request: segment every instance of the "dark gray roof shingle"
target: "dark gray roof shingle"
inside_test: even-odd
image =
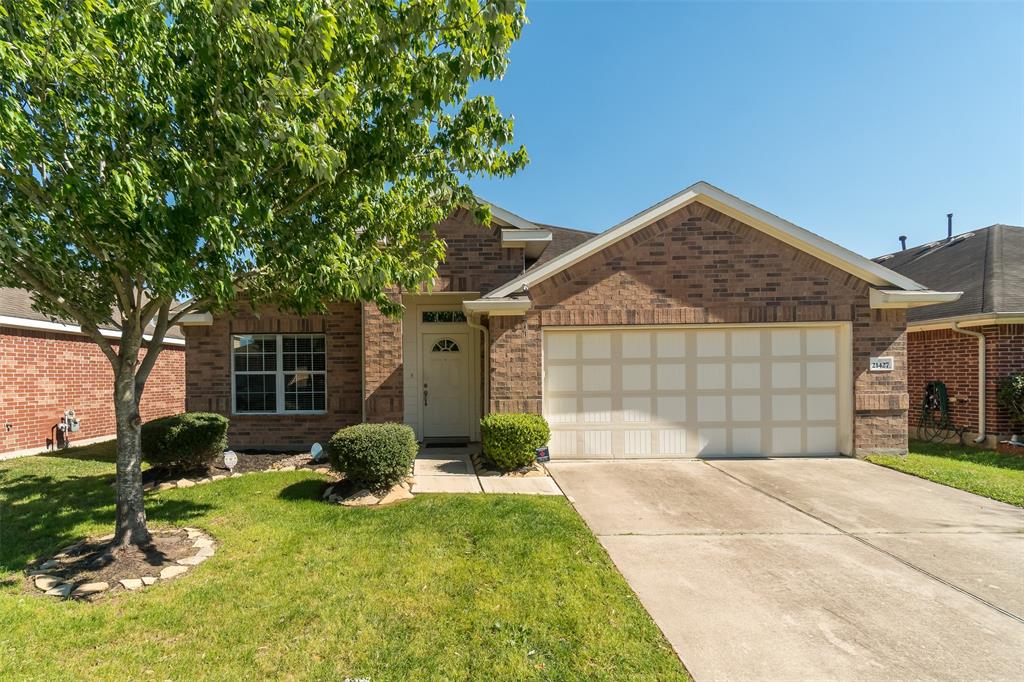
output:
[[[958,301],[909,309],[907,315],[908,322],[916,322],[989,313],[1011,313],[1024,312],[1024,227],[997,224],[954,236],[952,240],[937,241],[878,257],[875,261],[932,289],[944,291],[962,291],[963,295]]]
[[[539,227],[552,231],[552,241],[537,260],[531,263],[527,269],[528,271],[597,236],[598,234],[581,230],[537,223]]]

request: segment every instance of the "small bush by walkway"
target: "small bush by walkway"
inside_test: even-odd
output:
[[[313,472],[261,473],[146,496],[152,527],[198,526],[218,541],[218,553],[179,580],[82,604],[44,599],[26,590],[22,571],[28,562],[81,538],[111,531],[115,497],[108,483],[114,468],[98,447],[92,458],[32,457],[0,463],[0,679],[77,677],[87,670],[91,679],[345,679],[688,679],[684,668],[600,546],[564,498],[492,495],[425,495],[391,508],[350,509],[322,503],[316,498],[324,479]]]
[[[911,441],[908,456],[871,455],[867,458],[871,462],[949,486],[1018,506],[1024,507],[1024,458],[1002,454],[989,450],[962,445],[948,445]]]

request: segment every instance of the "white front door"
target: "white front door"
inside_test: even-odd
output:
[[[429,332],[421,335],[422,363],[422,391],[423,437],[428,438],[468,438],[470,434],[469,413],[470,398],[469,377],[470,346],[468,334],[461,332]]]

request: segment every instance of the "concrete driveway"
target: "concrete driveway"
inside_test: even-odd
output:
[[[1024,680],[1024,510],[850,458],[769,460],[554,462],[548,469],[596,535],[697,680]]]

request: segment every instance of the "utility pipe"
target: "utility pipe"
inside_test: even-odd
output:
[[[955,320],[951,325],[951,329],[957,333],[974,337],[978,339],[978,423],[979,436],[974,441],[977,445],[982,443],[987,439],[986,430],[986,358],[985,335],[979,332],[961,328]]]
[[[473,329],[478,330],[482,333],[483,341],[483,354],[484,360],[483,375],[483,412],[485,417],[490,411],[489,399],[490,395],[489,384],[489,370],[490,364],[489,359],[490,355],[489,330],[479,322],[480,316],[479,314],[468,313],[467,316],[467,325]]]

